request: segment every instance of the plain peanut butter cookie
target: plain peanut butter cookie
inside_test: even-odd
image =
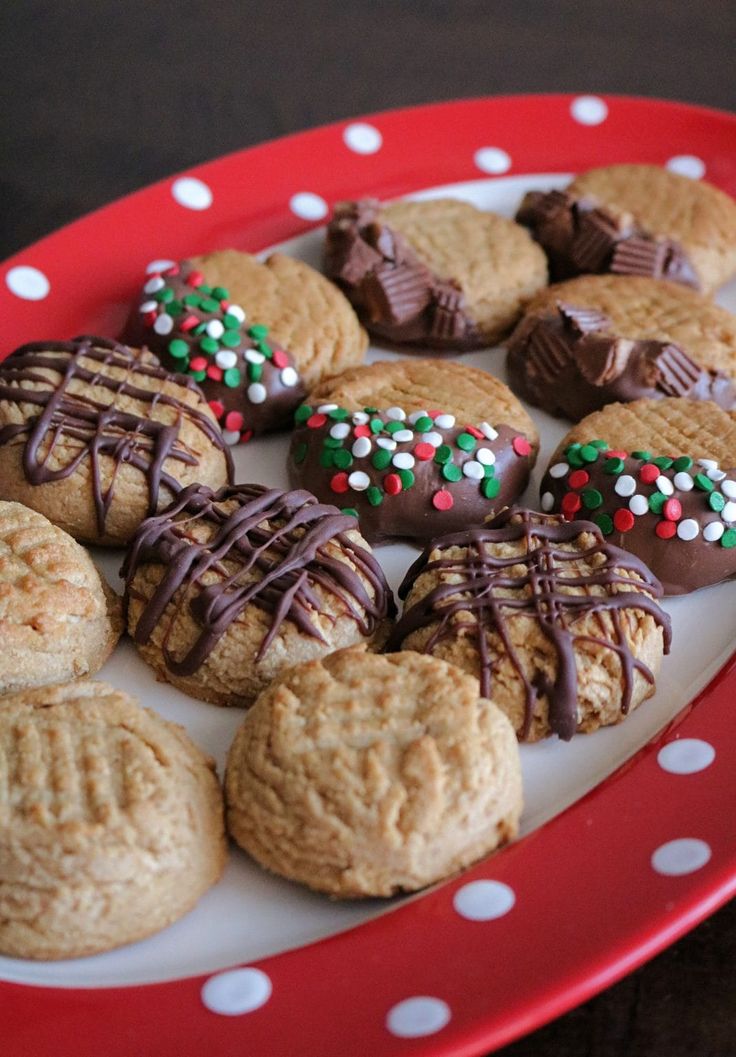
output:
[[[269,870],[339,898],[382,896],[422,888],[473,863],[516,835],[522,802],[519,754],[511,725],[494,703],[479,696],[477,680],[442,661],[410,652],[384,656],[352,648],[298,666],[285,673],[260,695],[237,733],[228,757],[225,785],[228,830],[238,844]]]
[[[0,909],[0,953],[19,958],[56,959],[79,957],[115,948],[155,933],[184,915],[222,874],[226,856],[221,792],[212,761],[195,746],[181,728],[138,706],[130,697],[102,683],[86,681],[25,691],[3,698],[0,704]]]

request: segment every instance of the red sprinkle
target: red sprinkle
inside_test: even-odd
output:
[[[163,276],[173,276],[178,275],[180,270],[178,265],[174,264],[162,272]]]
[[[220,307],[223,312],[226,313],[229,308],[229,302],[224,299],[220,301]]]
[[[313,429],[317,429],[321,427],[326,423],[327,419],[326,415],[323,413],[315,413],[308,418],[306,422],[307,427]]]
[[[412,451],[416,458],[423,461],[427,461],[433,458],[435,453],[435,448],[430,444],[426,442],[418,442]]]
[[[432,503],[436,510],[445,511],[450,510],[454,505],[454,501],[453,497],[449,491],[442,489],[434,492],[432,499]]]
[[[252,429],[249,429],[241,433],[241,442],[246,443],[251,440],[254,434]]]
[[[343,493],[347,492],[349,488],[348,479],[348,474],[344,472],[339,472],[333,476],[330,482],[330,486],[333,492],[339,493]]]
[[[207,368],[206,374],[208,378],[214,381],[218,382],[222,380],[223,374],[222,369],[211,363]]]
[[[664,504],[662,510],[663,517],[669,522],[676,522],[682,517],[682,507],[680,501],[675,498],[669,498]]]
[[[190,362],[189,367],[191,371],[205,371],[208,365],[208,361],[203,357],[199,356],[193,358]]]
[[[354,431],[354,435],[356,438],[361,437],[371,437],[372,435],[371,431],[369,426],[364,424],[355,426]]]
[[[516,436],[512,442],[512,446],[515,453],[519,456],[527,456],[531,453],[532,449],[530,444],[526,438],[522,436]]]
[[[568,478],[569,486],[574,489],[578,489],[582,488],[589,483],[590,477],[589,473],[581,468],[572,472]]]
[[[670,520],[663,520],[658,522],[655,527],[655,531],[658,536],[663,539],[669,539],[673,537],[677,531],[675,522]]]
[[[477,439],[484,439],[484,434],[480,430],[475,427],[470,425],[466,425],[463,429]]]
[[[184,319],[179,325],[179,329],[186,332],[190,330],[200,322],[199,318],[195,314],[190,314],[184,318]]]
[[[154,311],[143,313],[142,320],[143,324],[147,326],[152,326],[155,321],[157,317],[157,313]]]
[[[624,459],[628,457],[628,453],[623,450],[609,450],[605,452],[606,458],[620,458]]]
[[[563,496],[561,503],[562,512],[566,515],[571,515],[577,512],[582,507],[582,501],[580,496],[573,492],[568,492]]]
[[[660,470],[656,465],[648,463],[640,468],[639,475],[643,483],[647,484],[651,484],[655,482],[662,472]]]
[[[226,415],[225,422],[225,426],[227,430],[234,431],[240,431],[244,423],[244,416],[239,411],[231,411]]]
[[[282,369],[289,365],[289,361],[288,357],[284,351],[276,348],[273,352],[272,361],[277,368]]]
[[[443,411],[436,409],[431,409],[426,412],[429,417],[435,418],[440,415],[444,413]]]
[[[225,408],[223,403],[216,400],[212,400],[208,402],[210,408],[218,419],[218,421],[225,412]]]
[[[386,493],[393,496],[399,494],[402,490],[402,483],[398,474],[390,473],[383,478],[383,485]]]
[[[613,519],[615,528],[621,532],[629,532],[635,523],[635,516],[628,508],[623,508],[616,511]]]
[[[197,271],[193,271],[186,277],[186,283],[192,287],[196,287],[202,285],[204,282],[204,276],[202,272]]]

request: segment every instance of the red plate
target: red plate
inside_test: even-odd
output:
[[[579,1003],[643,962],[717,908],[736,890],[736,861],[730,808],[736,792],[736,739],[732,738],[736,666],[734,658],[670,727],[598,788],[525,839],[470,871],[389,913],[338,936],[228,972],[153,985],[91,990],[46,988],[0,983],[2,1053],[38,1057],[175,1057],[250,1055],[318,1057],[477,1054],[498,1047]],[[665,164],[736,193],[736,116],[689,106],[617,97],[556,96],[473,100],[391,112],[311,131],[228,156],[116,202],[30,247],[3,265],[0,295],[3,352],[26,340],[79,332],[118,333],[145,266],[164,246],[173,258],[229,244],[255,251],[313,226],[336,199],[369,193],[383,198],[484,175],[565,172],[623,160]]]

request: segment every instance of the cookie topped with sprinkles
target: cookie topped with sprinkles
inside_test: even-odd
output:
[[[642,558],[660,580],[667,595],[686,593],[736,575],[736,416],[709,402],[694,403],[681,398],[611,405],[583,420],[567,435],[553,456],[541,484],[541,505],[544,512],[560,512],[568,520],[584,517],[595,522],[607,539]]]
[[[485,372],[453,363],[411,360],[379,363],[349,372],[322,385],[297,409],[289,459],[291,482],[359,517],[362,534],[372,542],[404,537],[425,541],[437,534],[479,524],[518,497],[525,488],[535,460],[538,441],[534,427],[521,406],[501,382]],[[359,400],[372,389],[376,398]],[[327,398],[331,389],[340,400]]]

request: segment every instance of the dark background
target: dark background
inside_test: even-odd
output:
[[[736,108],[736,0],[536,0],[321,0],[311,3],[184,0],[2,0],[0,10],[0,259],[76,216],[165,175],[229,151],[310,126],[379,109],[474,95],[536,91],[617,92],[684,100],[728,109]],[[736,1045],[736,905],[730,905],[642,969],[586,1005],[501,1052],[510,1057],[735,1057]]]

